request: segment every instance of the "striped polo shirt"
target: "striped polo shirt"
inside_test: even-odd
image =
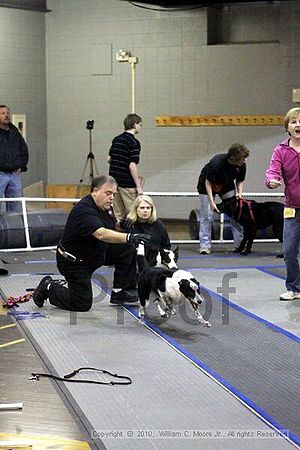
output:
[[[133,162],[137,164],[139,163],[139,157],[141,149],[140,143],[133,134],[125,131],[122,134],[114,138],[112,142],[112,145],[109,151],[109,155],[111,158],[110,165],[109,174],[115,178],[117,182],[120,187],[129,188],[135,188],[135,183],[131,175],[129,168],[129,164]]]

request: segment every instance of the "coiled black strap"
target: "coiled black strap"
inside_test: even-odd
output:
[[[94,384],[107,385],[128,385],[132,383],[131,377],[119,375],[115,373],[115,374],[103,369],[101,369],[90,367],[82,367],[77,369],[72,372],[61,377],[52,374],[40,373],[32,373],[29,380],[38,380],[42,377],[47,377],[59,381],[67,382],[84,383]],[[100,381],[81,379],[70,379],[74,376],[84,370],[91,370],[99,372],[124,381]]]

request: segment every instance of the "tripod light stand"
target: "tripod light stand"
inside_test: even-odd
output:
[[[81,178],[79,184],[82,184],[85,178],[85,173],[88,166],[89,166],[89,173],[90,185],[94,177],[94,168],[96,174],[99,175],[99,172],[96,164],[94,155],[92,149],[92,132],[94,125],[94,120],[88,120],[87,123],[86,127],[89,131],[89,152],[87,156],[85,164],[83,169]]]

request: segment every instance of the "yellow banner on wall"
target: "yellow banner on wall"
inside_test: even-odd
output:
[[[284,125],[284,115],[191,115],[187,116],[156,116],[155,119],[156,126],[161,127],[170,127],[193,126],[280,126]]]

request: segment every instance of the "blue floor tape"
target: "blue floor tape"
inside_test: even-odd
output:
[[[202,370],[208,374],[236,396],[238,398],[250,408],[257,413],[260,418],[269,426],[279,431],[282,435],[287,437],[293,442],[298,445],[300,445],[300,436],[291,433],[283,427],[270,415],[265,410],[261,408],[247,396],[238,390],[225,379],[221,377],[202,361],[179,344],[167,334],[147,320],[142,320],[147,327],[165,340],[180,353],[186,357]],[[300,343],[300,338],[256,315],[220,296],[214,292],[206,288],[202,288],[217,300],[225,303],[232,308],[273,329],[288,338],[296,342]],[[124,305],[124,308],[141,321],[136,310],[130,306]]]

